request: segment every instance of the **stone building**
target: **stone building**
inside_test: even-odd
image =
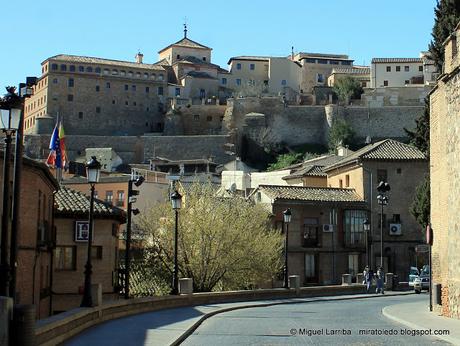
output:
[[[87,233],[89,208],[89,197],[80,192],[62,186],[55,196],[56,247],[54,252],[53,271],[53,301],[52,308],[54,313],[65,311],[80,306],[84,283],[84,271],[87,258]],[[94,207],[94,222],[92,246],[92,284],[101,284],[102,288],[103,300],[112,300],[118,298],[118,282],[117,278],[118,262],[118,238],[120,224],[124,224],[126,216],[124,211],[100,200],[96,200]]]
[[[331,73],[327,80],[327,86],[333,87],[336,82],[340,79],[346,76],[349,76],[355,79],[360,83],[363,88],[370,87],[370,68],[363,66],[354,66],[350,68],[333,68]]]
[[[438,74],[433,62],[430,58],[429,53],[422,51],[419,58],[373,58],[371,62],[371,88],[386,87],[402,87],[410,85],[433,84]]]
[[[54,220],[53,213],[54,193],[59,187],[57,182],[50,173],[46,165],[24,157],[23,163],[19,201],[19,214],[17,240],[18,244],[16,280],[16,295],[15,304],[33,304],[36,308],[36,319],[47,317],[52,314],[51,300],[52,260],[52,253],[54,245]],[[3,166],[3,150],[0,154],[0,165]],[[3,211],[2,201],[0,201],[0,207]],[[0,175],[3,179],[3,170]],[[12,241],[10,236],[8,242]]]
[[[362,221],[368,217],[364,200],[358,195],[354,189],[293,186],[261,185],[254,192],[251,197],[256,203],[260,203],[266,206],[274,216],[274,221],[277,228],[281,230],[283,226],[283,211],[290,207],[292,214],[292,219],[289,225],[288,261],[289,275],[299,275],[302,285],[335,284],[339,282],[342,274],[349,273],[354,277],[361,271],[364,264],[365,240]]]
[[[299,62],[302,66],[301,77],[301,83],[300,85],[301,93],[312,93],[314,86],[323,86],[327,85],[327,81],[334,68],[343,67],[353,67],[353,60],[349,59],[348,55],[334,54],[312,53],[299,52],[292,57],[292,60]]]
[[[380,244],[381,239],[380,232],[381,206],[376,202],[378,193],[376,189],[380,181],[388,182],[391,187],[388,204],[383,209],[383,262],[385,271],[397,274],[400,281],[407,281],[410,266],[416,266],[416,258],[415,247],[423,242],[423,233],[422,228],[411,214],[409,210],[417,187],[424,179],[428,171],[428,164],[425,155],[414,147],[391,139],[387,139],[366,146],[335,163],[323,169],[327,176],[327,183],[329,187],[353,189],[366,203],[366,208],[370,211],[369,220],[371,224],[370,244],[370,264],[374,267],[380,265]],[[421,258],[417,264],[422,265],[421,261],[426,260]]]
[[[460,221],[460,208],[458,195],[460,194],[460,168],[459,164],[460,142],[459,134],[460,130],[460,75],[459,71],[460,65],[459,45],[460,39],[460,24],[445,42],[445,55],[444,70],[430,96],[430,164],[431,194],[431,224],[434,234],[434,241],[432,249],[433,284],[441,284],[441,305],[434,304],[435,310],[449,317],[460,318],[460,253],[459,249],[460,235],[458,228]]]
[[[90,57],[66,55],[62,54],[51,57],[42,62],[42,74],[33,87],[34,95],[25,101],[25,111],[24,130],[26,134],[50,134],[58,116],[63,122],[66,134],[111,135],[140,135],[151,132],[161,132],[163,127],[163,110],[166,102],[167,72],[162,66],[153,64],[143,64],[143,54],[137,53],[135,62],[121,61]]]

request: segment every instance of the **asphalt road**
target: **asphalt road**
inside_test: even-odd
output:
[[[244,309],[218,314],[204,321],[198,329],[184,341],[182,345],[190,346],[195,345],[216,345],[220,346],[229,345],[433,345],[445,345],[449,344],[433,337],[416,335],[400,335],[404,332],[413,333],[416,332],[391,321],[382,315],[381,311],[383,307],[395,304],[427,300],[427,295],[411,295],[409,296],[382,296],[377,298],[336,301],[287,304],[265,307]],[[378,334],[387,333],[387,335],[375,335]]]

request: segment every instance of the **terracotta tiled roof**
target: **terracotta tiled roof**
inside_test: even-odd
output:
[[[169,48],[172,46],[178,46],[192,48],[201,49],[205,49],[210,50],[212,49],[199,43],[188,38],[182,38],[182,39],[166,47],[159,51],[159,53],[160,53]]]
[[[325,168],[325,171],[339,167],[356,161],[365,160],[399,161],[413,161],[426,160],[426,156],[418,149],[410,145],[402,143],[392,139],[386,139],[366,146],[348,156],[347,156],[338,162]]]
[[[373,58],[371,62],[372,63],[422,63],[422,59],[420,58]]]
[[[356,193],[354,189],[334,188],[301,187],[293,186],[259,185],[259,190],[274,200],[293,200],[311,202],[352,202],[365,203]]]
[[[370,68],[333,68],[332,73],[332,74],[336,73],[349,74],[370,74]]]
[[[293,170],[290,175],[282,178],[285,180],[300,178],[304,176],[327,176],[323,171],[324,167],[331,165],[341,160],[344,158],[333,154],[331,155],[326,155],[308,160],[294,166],[290,166]]]
[[[78,56],[61,54],[49,58],[46,60],[55,60],[68,62],[79,63],[97,64],[115,66],[120,67],[145,69],[163,71],[165,70],[159,65],[155,64],[141,64],[134,62],[116,60],[99,58],[96,57]]]
[[[77,215],[75,216],[83,215],[87,216],[89,214],[90,202],[90,197],[80,192],[61,186],[60,190],[55,195],[55,209],[57,215]],[[94,214],[95,218],[101,217],[114,218],[125,220],[125,211],[98,199],[95,199],[94,208]]]

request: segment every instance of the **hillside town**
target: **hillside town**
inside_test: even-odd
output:
[[[228,67],[213,63],[212,47],[191,38],[192,29],[185,24],[178,40],[155,52],[134,52],[132,61],[58,53],[36,62],[36,74],[7,89],[0,102],[4,143],[0,156],[2,167],[2,209],[0,262],[0,345],[61,344],[99,322],[146,312],[207,304],[280,299],[380,293],[410,299],[413,293],[422,293],[430,316],[446,318],[460,324],[458,205],[455,193],[460,189],[459,134],[460,23],[442,41],[443,62],[424,46],[417,57],[374,57],[369,66],[359,65],[347,54],[313,53],[292,46],[290,56],[228,56]],[[429,116],[421,131],[424,114]],[[158,331],[160,340],[169,340]],[[420,139],[422,131],[429,142]]]

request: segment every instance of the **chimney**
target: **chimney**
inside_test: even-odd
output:
[[[136,61],[136,63],[141,64],[143,63],[143,54],[139,52],[138,52],[135,57]]]

